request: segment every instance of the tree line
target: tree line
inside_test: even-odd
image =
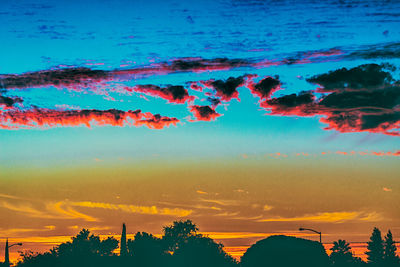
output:
[[[101,266],[188,267],[262,267],[266,266],[293,267],[299,266],[316,267],[355,267],[362,266],[385,267],[400,266],[400,260],[396,253],[395,241],[390,230],[383,239],[379,228],[374,228],[367,247],[367,261],[365,262],[353,254],[349,243],[344,240],[334,241],[329,257],[323,246],[318,242],[294,237],[282,236],[272,236],[254,243],[245,253],[238,262],[223,250],[223,245],[206,236],[200,234],[197,226],[191,220],[175,221],[170,225],[163,227],[163,235],[159,238],[150,233],[142,232],[137,232],[132,239],[127,239],[125,223],[123,224],[120,242],[112,236],[102,240],[98,236],[93,234],[87,229],[83,229],[69,241],[61,244],[44,253],[36,253],[29,251],[21,253],[21,258],[16,267],[38,267]],[[119,253],[114,252],[119,248]]]

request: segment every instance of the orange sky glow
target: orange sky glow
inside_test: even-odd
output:
[[[89,166],[62,168],[5,168],[1,174],[0,210],[2,214],[0,221],[0,236],[14,242],[24,242],[23,248],[13,247],[10,255],[15,262],[19,250],[46,251],[56,245],[67,241],[81,229],[86,228],[103,237],[112,235],[118,238],[122,222],[126,222],[130,239],[138,230],[160,235],[163,226],[168,225],[175,220],[190,219],[198,225],[202,233],[224,244],[226,251],[236,258],[240,257],[248,246],[271,235],[282,234],[317,240],[318,236],[305,232],[298,232],[299,227],[318,229],[323,233],[323,242],[327,250],[333,241],[344,239],[351,243],[355,255],[364,258],[365,244],[375,226],[381,229],[384,236],[389,228],[397,241],[400,235],[400,217],[395,200],[399,198],[400,186],[398,178],[397,157],[383,157],[379,164],[370,157],[351,157],[344,160],[343,155],[333,154],[316,157],[276,157],[266,158],[252,156],[245,158],[239,155],[227,163],[222,159],[210,160],[175,162],[157,159],[150,161],[120,163],[116,162],[93,161]],[[286,168],[289,161],[292,168]]]

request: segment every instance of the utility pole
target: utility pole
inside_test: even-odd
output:
[[[305,231],[305,230],[314,232],[315,233],[319,234],[320,243],[322,244],[322,233],[313,229],[305,228],[299,228],[300,231]]]
[[[11,248],[13,246],[22,246],[22,243],[17,243],[10,245],[9,245],[8,241],[8,237],[6,240],[5,251],[5,255],[4,266],[6,267],[10,267],[9,254],[9,248]]]

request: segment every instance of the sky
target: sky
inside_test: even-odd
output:
[[[176,220],[191,219],[199,226],[201,232],[223,243],[229,253],[237,257],[256,241],[274,234],[284,234],[318,240],[315,234],[297,231],[300,226],[321,230],[325,245],[344,238],[351,243],[357,255],[361,257],[373,228],[378,226],[384,235],[390,228],[396,241],[400,239],[400,213],[398,207],[400,196],[400,82],[399,3],[395,1],[266,1],[261,0],[143,1],[116,0],[112,1],[55,1],[3,0],[0,14],[0,53],[0,241],[24,242],[21,248],[12,247],[11,255],[15,261],[19,250],[45,251],[77,234],[84,227],[101,236],[118,235],[124,221],[131,236],[139,230],[161,235],[162,227]]]

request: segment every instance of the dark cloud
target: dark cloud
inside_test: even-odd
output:
[[[0,75],[0,84],[1,88],[24,88],[46,86],[68,86],[76,84],[87,83],[93,82],[105,79],[108,77],[107,71],[99,70],[94,70],[87,68],[76,68],[58,69],[33,72],[26,73],[17,75],[18,74],[14,74]]]
[[[114,126],[123,126],[127,125],[136,126],[140,126],[145,125],[150,128],[155,129],[161,129],[172,124],[175,126],[179,119],[160,116],[159,114],[154,115],[148,112],[144,113],[140,110],[132,111],[125,111],[113,109],[107,110],[56,110],[35,108],[33,109],[23,111],[15,110],[4,112],[0,114],[0,128],[7,129],[34,128],[47,128],[65,126],[83,126],[90,127],[94,125],[103,126],[107,125]]]
[[[302,92],[298,95],[294,94],[287,95],[280,97],[274,98],[267,100],[261,104],[262,107],[266,107],[272,110],[272,114],[276,114],[295,113],[305,115],[313,110],[312,106],[315,106],[315,96],[310,92]]]
[[[190,101],[194,100],[194,96],[189,96],[188,91],[183,86],[177,85],[178,86],[173,85],[169,85],[165,87],[161,87],[154,85],[138,85],[134,87],[131,89],[137,92],[140,92],[154,96],[157,96],[167,100],[171,103],[178,103],[182,104],[186,102],[186,101]]]
[[[147,66],[129,69],[101,70],[96,70],[84,67],[76,67],[70,68],[45,70],[20,74],[6,74],[0,75],[0,88],[17,88],[21,89],[25,88],[46,86],[67,87],[74,89],[75,85],[91,86],[103,81],[116,80],[132,79],[132,76],[138,76],[159,75],[182,71],[187,72],[196,72],[207,71],[224,70],[244,66],[252,66],[253,63],[245,59],[238,59],[218,58],[214,59],[192,58],[184,58],[171,61],[172,62],[157,63]],[[39,29],[44,30],[49,27],[43,24]],[[183,93],[182,88],[168,88],[171,90],[179,90]]]
[[[162,116],[159,114],[155,114],[155,115],[147,113],[147,115],[145,115],[146,119],[139,120],[137,123],[139,125],[145,125],[150,128],[153,129],[162,129],[165,127],[167,127],[172,124],[175,125],[180,121],[176,118],[173,118]]]
[[[297,52],[295,54],[282,59],[279,63],[281,63],[278,65],[288,65],[299,64],[316,63],[329,61],[333,60],[336,56],[341,56],[343,55],[343,51],[337,48],[332,48],[328,50],[309,51],[305,51]]]
[[[323,97],[319,103],[320,106],[325,107],[332,109],[347,110],[357,109],[361,110],[370,110],[368,109],[377,110],[390,110],[394,108],[400,104],[400,87],[384,87],[386,88],[379,89],[359,91],[353,91],[335,92],[330,94]]]
[[[279,90],[281,83],[279,80],[279,76],[274,76],[276,77],[266,77],[256,84],[252,85],[249,86],[249,88],[253,94],[258,96],[262,99],[266,99],[270,97],[270,96],[274,91]]]
[[[328,126],[324,129],[333,129],[342,132],[360,132],[364,131],[368,132],[381,133],[389,135],[398,136],[400,135],[400,111],[396,110],[392,111],[372,113],[370,114],[361,111],[355,110],[357,111],[339,112],[333,111],[320,119],[321,122],[328,124]]]
[[[201,106],[195,105],[190,107],[190,111],[193,113],[197,120],[202,121],[210,121],[222,115],[219,114],[213,109],[209,106]]]
[[[378,129],[382,131],[394,129],[393,125],[394,127],[397,123],[397,133],[399,136],[400,120],[400,112],[399,110],[397,111],[384,113],[382,114],[374,114],[366,115],[362,116],[361,125],[361,129],[364,130],[374,129]]]
[[[393,81],[392,75],[387,70],[393,70],[394,67],[392,65],[384,64],[379,65],[375,64],[366,64],[353,68],[349,69],[343,68],[323,74],[317,75],[307,79],[308,82],[312,83],[317,84],[323,87],[319,90],[328,92],[333,91],[356,90],[364,90],[370,88],[374,88],[382,86],[389,84]]]
[[[320,121],[329,125],[324,129],[333,129],[342,132],[360,132],[364,131],[371,132],[382,133],[390,135],[400,135],[400,87],[397,82],[392,82],[393,80],[389,72],[382,71],[382,65],[369,64],[359,66],[350,70],[342,69],[317,76],[328,89],[323,88],[324,94],[318,99],[314,96],[313,92],[303,92],[297,95],[293,94],[267,100],[261,103],[261,106],[271,111],[271,114],[285,116],[289,115],[302,116],[321,116]],[[361,74],[374,77],[364,77]],[[337,77],[337,82],[331,77]],[[352,76],[348,73],[355,74]]]
[[[169,62],[152,63],[151,65],[123,69],[105,70],[97,70],[84,67],[73,67],[69,68],[44,70],[19,74],[6,74],[0,75],[0,88],[23,88],[47,86],[66,87],[70,89],[82,89],[76,87],[94,87],[100,82],[113,80],[116,81],[132,80],[133,78],[146,77],[152,75],[163,75],[178,72],[200,72],[209,71],[228,70],[241,67],[260,68],[279,65],[311,63],[320,60],[324,60],[336,55],[343,53],[336,49],[332,49],[324,51],[312,51],[296,53],[295,60],[291,60],[290,57],[271,61],[267,60],[257,61],[253,59],[240,59],[218,58],[211,59],[197,58],[182,58],[173,60]],[[224,100],[231,100],[229,89],[225,83],[236,82],[238,78],[233,78],[226,81],[219,80],[215,82],[215,86],[222,96],[229,98]],[[37,28],[41,31],[54,30],[54,27],[68,27],[64,25],[60,25],[52,26],[42,25]],[[59,37],[58,33],[54,32],[55,38]]]
[[[346,58],[353,59],[387,59],[400,58],[400,42],[395,42],[393,43],[388,43],[378,44],[363,46],[358,48],[352,52],[349,52],[346,56]]]
[[[206,86],[213,88],[216,92],[216,94],[215,95],[225,101],[229,101],[233,98],[237,98],[238,99],[239,94],[237,90],[237,88],[243,85],[245,81],[243,76],[239,76],[241,77],[230,77],[226,80],[211,80],[203,82]]]
[[[23,102],[22,98],[16,97],[8,97],[0,95],[0,106],[2,106],[2,105],[8,108],[12,107],[13,105],[17,103],[21,103]]]
[[[221,103],[220,99],[212,97],[207,97],[207,101],[209,101],[213,107],[215,107]]]
[[[184,58],[182,59],[173,60],[170,65],[164,65],[169,68],[176,71],[197,71],[218,70],[222,70],[227,69],[244,66],[249,66],[253,63],[248,60],[244,59],[239,59],[217,58],[213,59],[193,58]]]
[[[133,75],[134,76],[163,75],[178,72],[203,72],[210,71],[229,70],[234,68],[243,67],[252,67],[257,66],[257,63],[247,59],[239,59],[217,58],[213,59],[193,58],[179,58],[181,59],[176,59],[169,62],[154,63],[149,66],[140,67],[136,68],[114,70],[109,73],[115,77],[124,78],[124,77],[129,78]]]

